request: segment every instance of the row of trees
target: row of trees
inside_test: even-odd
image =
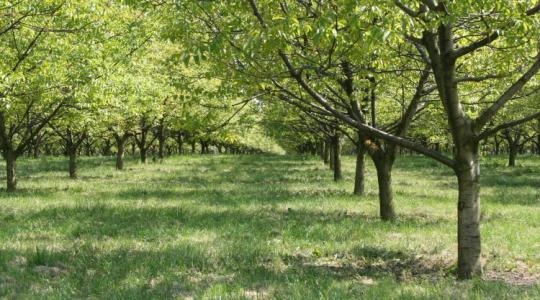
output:
[[[255,118],[248,113],[257,109],[251,98],[244,99],[245,94],[230,83],[213,76],[213,71],[208,64],[200,63],[194,66],[187,66],[181,45],[167,40],[159,22],[160,17],[152,5],[115,1],[94,0],[90,1],[41,1],[1,2],[0,11],[0,51],[3,55],[0,65],[0,149],[6,164],[7,191],[15,191],[17,187],[16,160],[25,153],[66,154],[69,158],[69,177],[77,178],[77,158],[83,146],[89,154],[97,152],[98,147],[107,155],[112,147],[116,154],[116,168],[122,170],[124,153],[128,143],[136,147],[142,163],[147,161],[148,152],[155,144],[157,157],[162,159],[166,152],[181,151],[184,144],[200,144],[204,154],[212,143],[218,151],[241,152],[254,152],[258,145],[251,145],[242,138]],[[174,139],[175,150],[171,146],[170,139]]]
[[[341,180],[341,141],[347,139],[355,146],[357,155],[355,193],[361,195],[364,191],[364,168],[366,156],[373,161],[377,171],[381,220],[391,221],[397,217],[392,188],[392,167],[399,151],[413,151],[441,163],[455,172],[458,184],[458,276],[465,279],[481,273],[480,204],[480,145],[490,141],[494,152],[500,151],[500,138],[507,139],[509,152],[516,153],[538,127],[529,129],[530,122],[540,117],[539,82],[540,58],[540,4],[525,0],[505,1],[501,0],[449,1],[445,0],[281,1],[272,0],[220,1],[110,1],[106,0],[4,2],[0,8],[0,51],[6,55],[0,62],[0,149],[6,162],[8,192],[16,189],[15,167],[17,158],[28,151],[50,143],[52,135],[62,140],[63,150],[70,157],[72,176],[76,177],[76,156],[83,144],[102,139],[98,144],[105,145],[113,139],[117,155],[117,168],[122,168],[123,154],[128,143],[136,146],[144,163],[152,146],[157,142],[157,153],[161,158],[167,150],[167,137],[173,137],[178,144],[199,142],[204,153],[211,145],[248,145],[239,151],[251,151],[258,147],[244,143],[249,131],[260,137],[259,122],[269,136],[280,138],[284,147],[318,153],[333,166],[335,180]]]
[[[264,116],[264,124],[267,134],[271,136],[287,151],[305,154],[319,155],[325,163],[330,162],[329,157],[332,146],[332,132],[328,130],[329,126],[321,126],[320,122],[315,123],[300,111],[289,111],[287,115],[283,114],[283,108],[276,108],[275,104]],[[540,155],[540,120],[533,120],[524,124],[502,130],[480,144],[480,154],[485,155],[507,155],[507,166],[515,167],[518,156],[523,154],[534,155]],[[451,155],[455,150],[448,136],[434,136],[416,129],[420,128],[412,128],[409,138],[413,139],[435,151],[441,152]],[[356,148],[354,136],[350,131],[342,130],[340,142],[343,146],[345,153],[361,153],[361,149]],[[414,152],[403,148],[397,148],[400,154],[410,154]]]
[[[192,1],[170,3],[169,8],[178,39],[190,46],[195,56],[202,52],[232,78],[253,89],[268,92],[267,102],[280,101],[298,109],[309,122],[290,125],[306,127],[330,140],[334,154],[339,153],[339,139],[346,131],[356,143],[359,155],[358,169],[362,169],[364,152],[372,159],[376,167],[379,184],[380,211],[382,220],[394,220],[396,216],[391,185],[391,172],[398,147],[418,152],[452,169],[456,175],[459,193],[457,201],[458,237],[458,277],[466,279],[481,273],[480,202],[480,143],[501,131],[523,124],[540,116],[537,73],[540,69],[539,40],[539,4],[528,1],[436,1],[432,0],[404,1],[294,1],[251,0],[232,3],[216,1]],[[431,136],[448,138],[454,151],[450,154],[438,151],[411,137],[411,131],[427,133]]]

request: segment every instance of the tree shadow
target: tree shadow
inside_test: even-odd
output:
[[[61,289],[63,282],[76,282],[80,285],[72,291],[82,297],[132,298],[194,296],[217,284],[233,285],[239,281],[245,286],[282,286],[291,281],[301,281],[314,288],[325,282],[342,281],[361,276],[365,276],[376,280],[389,277],[399,281],[411,280],[410,276],[439,279],[450,275],[449,266],[442,263],[426,262],[409,253],[370,246],[357,247],[340,258],[321,256],[307,256],[284,253],[277,255],[268,246],[234,244],[225,246],[224,251],[217,254],[203,244],[183,243],[175,246],[153,250],[138,250],[127,248],[112,249],[96,248],[90,241],[61,251],[38,248],[21,251],[3,250],[1,254],[0,269],[15,276],[8,280],[6,291],[23,293],[35,285]],[[105,282],[123,283],[111,289]],[[139,278],[135,283],[127,284],[134,275]],[[278,271],[273,265],[276,261],[283,265]],[[24,277],[28,280],[16,280]]]
[[[7,200],[14,200],[27,199],[31,197],[37,197],[43,199],[51,199],[55,197],[56,193],[68,190],[68,188],[56,187],[41,187],[37,188],[19,188],[13,192],[9,192],[5,191],[5,188],[0,191],[0,199]]]
[[[90,194],[88,201],[72,205],[41,208],[37,210],[4,215],[0,222],[5,234],[29,233],[15,237],[21,245],[41,245],[42,249],[20,247],[15,250],[3,250],[0,254],[0,291],[0,295],[25,295],[35,287],[50,288],[59,293],[56,298],[61,298],[66,282],[70,283],[70,297],[81,298],[85,297],[134,299],[186,297],[204,298],[203,292],[220,285],[242,288],[275,290],[278,298],[287,298],[287,287],[300,282],[309,291],[318,291],[335,283],[354,281],[378,289],[364,279],[405,281],[414,280],[450,280],[453,276],[453,261],[384,247],[360,239],[356,245],[342,249],[340,253],[328,253],[308,248],[348,239],[360,228],[371,234],[387,233],[388,228],[414,227],[420,230],[450,224],[450,219],[414,214],[403,214],[397,222],[384,226],[376,215],[318,208],[319,197],[349,195],[343,188],[329,184],[295,190],[293,185],[321,179],[320,165],[315,159],[306,158],[307,167],[298,168],[298,161],[293,158],[270,156],[267,161],[253,157],[201,158],[184,166],[183,161],[175,162],[184,169],[177,171],[152,171],[144,181],[147,185],[125,181],[125,175],[114,176],[110,181],[118,186],[113,190],[101,189]],[[39,197],[48,198],[69,190],[48,187],[19,191],[21,198]],[[271,241],[283,239],[285,231],[288,238],[299,242],[298,251],[277,246]],[[287,208],[276,204],[295,203],[308,200],[315,204],[307,208]],[[185,174],[202,167],[212,176]],[[340,237],[332,236],[331,228],[343,228]],[[347,291],[349,298],[361,298],[363,294]],[[47,247],[57,241],[63,244],[62,248]],[[47,225],[41,234],[32,232],[43,225]],[[330,181],[331,173],[327,171],[324,180]],[[143,201],[133,206],[129,201]],[[154,200],[146,206],[144,200]],[[92,192],[91,187],[83,192]]]

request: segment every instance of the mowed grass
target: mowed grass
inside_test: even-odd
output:
[[[114,161],[110,158],[81,158],[78,180],[68,180],[65,158],[23,159],[19,161],[19,192],[12,194],[0,193],[0,298],[51,298],[149,299],[154,298],[211,299],[530,299],[540,298],[540,158],[521,158],[519,168],[506,168],[504,157],[484,159],[482,185],[482,229],[486,274],[484,279],[461,282],[454,280],[456,253],[456,180],[450,170],[422,157],[406,156],[398,158],[393,175],[396,207],[400,217],[397,222],[390,223],[379,221],[375,172],[370,162],[367,172],[367,194],[364,198],[351,195],[354,165],[353,157],[344,157],[345,181],[333,183],[331,172],[317,158],[294,156],[206,156],[171,157],[160,163],[141,165],[133,158],[127,161],[127,171],[114,171]]]

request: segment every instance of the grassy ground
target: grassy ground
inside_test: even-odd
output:
[[[344,167],[346,181],[336,184],[331,181],[332,175],[317,159],[286,156],[195,156],[170,158],[161,164],[138,165],[135,160],[128,161],[128,171],[113,171],[114,160],[101,158],[83,159],[80,165],[80,180],[67,180],[66,161],[60,158],[19,161],[20,191],[14,194],[0,193],[0,298],[69,298],[146,299],[150,298],[281,299],[446,299],[509,299],[540,298],[539,276],[540,272],[540,159],[523,157],[518,168],[506,169],[504,158],[493,158],[483,162],[483,246],[486,263],[486,279],[458,283],[453,276],[456,253],[456,201],[455,180],[450,171],[428,160],[418,157],[403,157],[398,160],[394,174],[396,206],[401,218],[395,223],[383,223],[379,219],[373,166],[368,169],[367,196],[361,198],[350,195],[354,166],[353,158],[345,158]]]

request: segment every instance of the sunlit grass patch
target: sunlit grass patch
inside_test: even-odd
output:
[[[114,160],[106,158],[82,158],[79,180],[67,179],[66,163],[61,157],[20,161],[20,191],[13,194],[0,193],[0,295],[7,298],[146,298],[321,299],[384,299],[449,298],[540,298],[538,278],[540,271],[540,161],[536,158],[522,158],[522,167],[509,170],[496,158],[484,160],[482,184],[482,228],[484,257],[487,263],[485,281],[458,282],[454,278],[456,251],[456,200],[455,179],[450,171],[418,156],[405,156],[398,159],[393,177],[398,220],[389,224],[378,219],[377,184],[371,163],[367,171],[366,196],[360,197],[351,195],[354,164],[353,157],[344,157],[345,182],[334,183],[329,169],[315,158],[288,156],[176,156],[161,163],[138,164],[135,159],[128,159],[126,171],[114,171]]]

